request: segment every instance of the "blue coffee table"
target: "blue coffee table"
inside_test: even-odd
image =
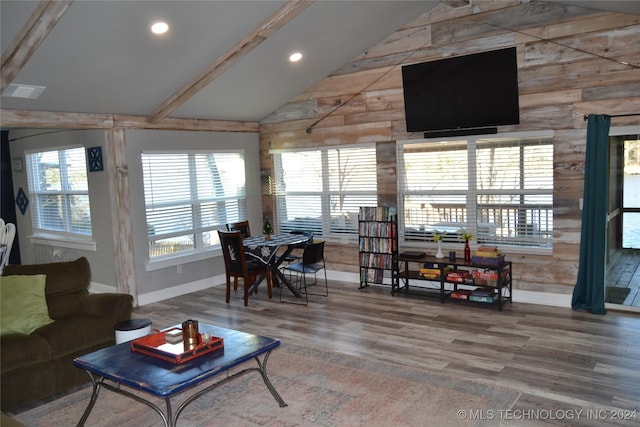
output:
[[[281,407],[287,406],[267,377],[267,362],[272,350],[280,345],[280,340],[200,323],[199,331],[224,339],[224,349],[202,355],[190,361],[179,364],[164,361],[155,357],[132,351],[129,342],[106,348],[74,359],[73,364],[87,372],[91,379],[93,390],[89,403],[77,425],[83,427],[94,406],[102,387],[131,398],[152,408],[161,416],[166,427],[174,427],[180,414],[185,407],[199,397],[231,380],[251,371],[258,371],[268,389]],[[187,398],[173,413],[170,398],[227,371],[253,359],[257,362],[258,367],[248,367],[225,377]],[[120,387],[121,384],[163,398],[166,403],[166,412],[153,403]]]

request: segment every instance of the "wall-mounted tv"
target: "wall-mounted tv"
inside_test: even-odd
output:
[[[516,47],[403,66],[402,72],[407,132],[427,131],[444,131],[486,127],[491,126],[519,124],[518,85]]]

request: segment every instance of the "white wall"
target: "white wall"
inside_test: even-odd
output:
[[[148,246],[144,204],[142,172],[140,155],[143,150],[168,150],[175,149],[192,150],[215,149],[244,149],[245,161],[248,218],[254,229],[261,226],[262,208],[260,194],[260,174],[258,134],[236,133],[176,131],[138,130],[126,130],[127,157],[129,164],[128,174],[131,197],[130,201],[134,238],[135,266],[138,294],[146,294],[186,283],[196,282],[224,273],[224,266],[221,252],[216,252],[215,257],[184,264],[179,263],[162,269],[150,270],[146,267],[148,250]]]
[[[220,251],[209,254],[207,258],[187,263],[177,263],[169,267],[153,270],[147,268],[147,246],[141,161],[140,154],[143,150],[160,149],[200,150],[205,149],[244,149],[245,161],[248,218],[253,229],[261,229],[262,219],[258,134],[244,133],[143,130],[127,130],[125,134],[130,192],[131,221],[133,233],[136,283],[138,294],[154,294],[156,299],[167,290],[167,297],[174,296],[171,290],[181,289],[184,284],[220,283],[220,275],[224,276],[224,265]],[[90,261],[92,272],[92,284],[98,291],[112,291],[116,288],[114,247],[112,229],[117,222],[111,216],[109,189],[109,178],[112,174],[107,170],[109,163],[106,158],[110,152],[106,144],[107,136],[103,130],[61,130],[22,129],[9,131],[11,157],[24,159],[24,151],[79,145],[86,147],[102,146],[105,170],[101,172],[88,172],[88,178],[95,249],[51,245],[47,246],[33,244],[30,206],[24,216],[17,210],[17,225],[19,232],[22,264],[61,260],[71,260],[85,255]],[[13,171],[14,191],[17,196],[18,188],[23,188],[29,198],[26,164],[22,171]]]

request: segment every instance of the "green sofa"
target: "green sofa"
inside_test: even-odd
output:
[[[28,334],[11,333],[0,336],[0,407],[3,412],[11,411],[38,400],[50,397],[69,388],[89,382],[89,377],[85,372],[72,365],[72,358],[115,344],[114,324],[130,319],[133,299],[131,295],[114,293],[90,294],[88,290],[91,277],[90,265],[87,259],[83,257],[74,261],[32,265],[7,265],[1,275],[46,275],[44,290],[49,317],[54,321]]]

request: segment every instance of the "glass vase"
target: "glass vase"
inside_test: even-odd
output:
[[[437,243],[437,251],[435,255],[436,258],[444,258],[444,255],[442,251],[441,245],[441,241],[439,240]]]
[[[471,253],[469,243],[469,242],[468,238],[465,242],[464,253],[464,259],[466,263],[470,263],[471,259]]]

